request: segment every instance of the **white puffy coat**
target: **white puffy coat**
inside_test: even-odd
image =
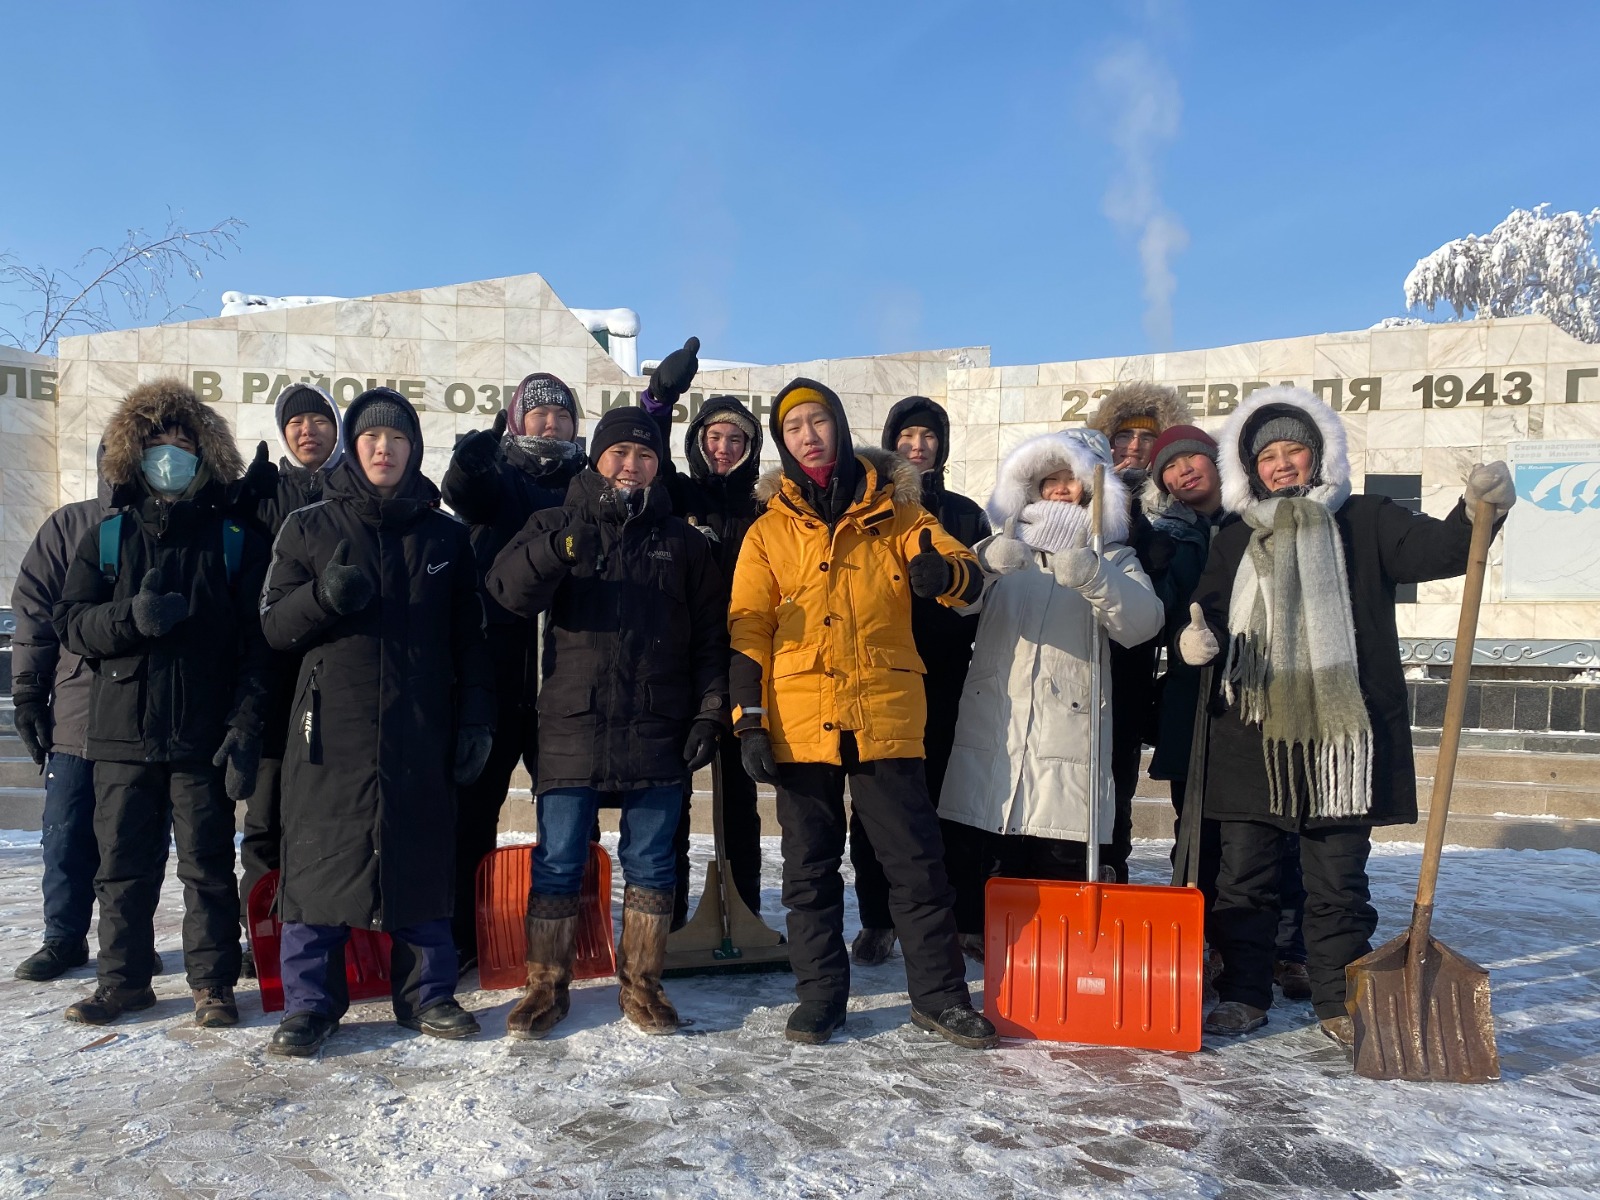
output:
[[[1087,839],[1090,739],[1097,725],[1100,742],[1100,840],[1109,841],[1114,805],[1111,777],[1110,672],[1107,637],[1101,637],[1101,710],[1098,722],[1090,714],[1090,645],[1094,620],[1120,645],[1135,646],[1158,634],[1164,611],[1132,548],[1111,541],[1127,536],[1127,494],[1109,470],[1106,482],[1105,551],[1092,581],[1081,590],[1057,582],[1050,553],[1030,550],[1028,566],[1009,575],[989,575],[982,598],[963,612],[977,612],[979,622],[972,661],[963,691],[953,749],[940,797],[940,817],[990,831],[1083,841]],[[1065,462],[1082,478],[1095,461],[1072,434],[1054,434],[1024,442],[1004,465],[989,512],[998,527],[1017,514],[1030,497],[1018,479],[1037,480]],[[991,537],[975,547],[982,562]]]

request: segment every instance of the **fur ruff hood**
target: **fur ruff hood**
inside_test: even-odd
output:
[[[888,479],[887,489],[898,501],[910,505],[920,505],[921,487],[921,474],[913,464],[898,454],[870,447],[857,448],[855,456],[859,464],[863,462],[872,468],[880,482],[880,490],[884,490],[883,480]],[[781,466],[774,466],[763,472],[755,485],[755,496],[759,505],[766,505],[780,494],[785,477]]]
[[[244,464],[227,420],[212,408],[198,400],[192,389],[173,376],[148,382],[132,390],[105,427],[103,437],[104,453],[101,463],[101,477],[113,488],[129,485],[142,478],[142,459],[145,439],[169,425],[180,424],[195,434],[200,462],[212,481],[228,485],[243,476]]]
[[[1118,384],[1106,394],[1088,423],[1090,427],[1099,430],[1109,441],[1127,418],[1142,415],[1152,417],[1161,431],[1175,425],[1192,423],[1192,414],[1173,388],[1143,380]]]
[[[1254,424],[1253,417],[1264,408],[1275,405],[1295,409],[1315,425],[1323,437],[1319,482],[1309,490],[1308,496],[1336,512],[1351,495],[1351,476],[1345,427],[1337,414],[1315,395],[1299,387],[1277,386],[1256,391],[1229,416],[1217,438],[1223,507],[1230,513],[1245,514],[1263,501],[1250,488],[1255,466],[1243,441],[1247,428]]]
[[[1095,466],[1104,466],[1103,540],[1107,543],[1124,543],[1128,537],[1130,496],[1125,483],[1111,470],[1109,452],[1103,436],[1094,429],[1077,429],[1032,437],[1013,449],[999,469],[996,485],[986,508],[995,529],[1003,528],[1006,522],[1019,516],[1026,505],[1037,498],[1037,484],[1041,478],[1067,466],[1083,484],[1087,495],[1091,494]]]

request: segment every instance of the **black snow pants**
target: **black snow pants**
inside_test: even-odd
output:
[[[953,910],[954,895],[945,870],[939,822],[928,796],[924,760],[907,758],[860,761],[853,733],[841,735],[841,764],[782,764],[776,797],[783,851],[783,902],[788,911],[788,934],[799,999],[845,1004],[849,991],[849,962],[843,934],[844,889],[841,871],[847,829],[842,795],[848,778],[853,808],[872,841],[889,883],[889,911],[902,948],[911,1002],[915,1009],[935,1016],[954,1004],[970,1003]]]
[[[1207,932],[1214,947],[1221,951],[1224,967],[1216,982],[1221,999],[1241,1002],[1264,1010],[1272,1005],[1273,971],[1281,912],[1280,887],[1283,835],[1278,827],[1263,822],[1223,821],[1216,898]],[[1299,836],[1299,856],[1306,896],[1303,924],[1313,1004],[1319,1019],[1346,1015],[1346,966],[1369,951],[1378,916],[1372,905],[1366,866],[1371,847],[1371,827],[1351,825],[1304,829]]]
[[[94,890],[100,907],[98,971],[100,984],[126,992],[150,985],[154,951],[153,923],[168,855],[168,822],[178,852],[178,875],[184,891],[183,947],[187,982],[192,989],[237,984],[241,958],[238,884],[234,872],[234,804],[225,795],[221,770],[208,762],[134,763],[95,762],[95,830],[101,857]]]
[[[264,758],[260,761],[254,792],[247,798],[241,833],[239,855],[241,868],[240,895],[241,920],[248,922],[248,897],[256,884],[266,873],[280,868],[282,835],[281,801],[282,758]]]

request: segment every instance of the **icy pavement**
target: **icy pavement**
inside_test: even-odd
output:
[[[171,972],[157,980],[159,1006],[107,1031],[64,1023],[60,1010],[93,987],[87,968],[48,985],[12,981],[11,967],[37,945],[39,835],[0,835],[0,1195],[69,1197],[442,1196],[983,1197],[1137,1194],[1248,1200],[1317,1195],[1592,1196],[1600,1192],[1600,859],[1586,852],[1451,851],[1442,870],[1435,935],[1491,967],[1504,1081],[1487,1087],[1385,1084],[1354,1078],[1341,1053],[1317,1034],[1308,1004],[1280,1004],[1260,1034],[1185,1057],[1021,1042],[987,1054],[959,1050],[910,1027],[901,960],[857,972],[847,1035],[824,1047],[791,1046],[780,1035],[793,996],[782,974],[668,981],[670,993],[694,1027],[678,1038],[648,1039],[621,1027],[612,983],[578,987],[571,1016],[550,1041],[515,1044],[499,1034],[514,993],[462,993],[487,1028],[476,1042],[440,1043],[396,1028],[385,1003],[358,1005],[319,1061],[285,1061],[262,1053],[272,1025],[249,989],[240,994],[245,1024],[227,1032],[196,1029],[180,972],[178,886],[168,879],[157,939]],[[1388,938],[1408,916],[1420,848],[1387,843],[1373,853],[1374,892]],[[1165,871],[1165,846],[1139,844],[1135,875],[1157,882]],[[777,912],[777,839],[768,839],[767,919]]]

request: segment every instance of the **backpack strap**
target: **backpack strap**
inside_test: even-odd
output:
[[[225,519],[222,532],[226,576],[229,586],[233,585],[239,573],[241,563],[244,540],[244,530],[240,523],[231,519]]]
[[[120,532],[123,516],[122,512],[117,512],[104,519],[99,526],[99,563],[101,574],[108,583],[114,584],[118,575],[120,555]]]

